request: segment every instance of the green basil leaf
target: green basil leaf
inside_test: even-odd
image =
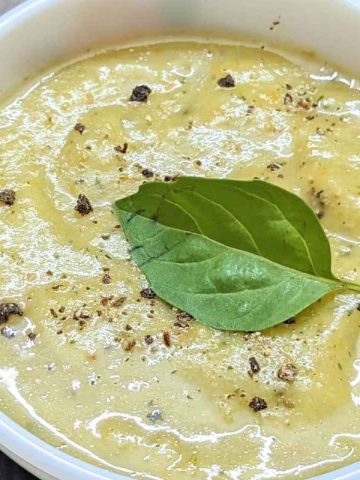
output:
[[[327,293],[344,287],[344,283],[336,279],[331,272],[331,254],[328,240],[316,216],[303,200],[288,191],[262,181],[241,181],[192,177],[179,177],[177,181],[169,183],[155,182],[143,184],[135,195],[115,201],[115,209],[127,239],[131,246],[132,257],[147,277],[153,290],[162,298],[171,304],[191,314],[199,321],[214,328],[225,330],[261,330],[282,322],[301,311]]]

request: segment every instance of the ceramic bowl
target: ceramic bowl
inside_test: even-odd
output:
[[[116,45],[143,37],[184,33],[203,36],[207,34],[232,35],[249,40],[296,47],[302,51],[313,52],[344,69],[356,74],[360,74],[360,0],[32,0],[24,3],[0,18],[0,97],[21,84],[24,78],[36,75],[54,65],[83,54],[89,49]],[[42,480],[81,480],[126,479],[123,476],[98,468],[67,455],[41,441],[0,413],[0,449]],[[360,462],[316,478],[320,480],[360,479]],[[272,22],[280,18],[280,23],[276,29],[270,30]]]

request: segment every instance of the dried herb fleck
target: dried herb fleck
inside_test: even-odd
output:
[[[128,143],[126,142],[122,145],[124,146],[119,145],[115,146],[114,149],[116,152],[124,154],[127,152],[128,148]]]
[[[310,110],[313,105],[311,99],[309,98],[304,98],[306,99],[302,99],[298,100],[297,105],[297,107],[306,110]]]
[[[323,218],[325,214],[326,204],[326,196],[323,190],[316,191],[314,187],[312,187],[310,192],[311,198],[311,202],[314,208],[316,214],[319,219]]]
[[[271,31],[273,31],[275,27],[279,25],[280,23],[280,19],[272,22],[272,26],[270,28]]]
[[[190,314],[186,312],[179,312],[181,313],[177,314],[177,319],[180,321],[184,321],[188,322],[194,319],[194,317]]]
[[[282,380],[289,382],[294,382],[298,374],[298,370],[296,366],[290,363],[288,363],[280,367],[277,373],[277,377]]]
[[[193,316],[189,314],[186,312],[182,312],[178,314],[177,315],[177,321],[173,324],[178,327],[185,328],[189,327],[189,322],[193,320]]]
[[[123,349],[126,351],[131,351],[134,347],[136,345],[136,341],[137,340],[129,338],[131,339],[125,339],[123,343]]]
[[[293,102],[293,98],[291,94],[290,93],[286,93],[283,100],[285,105],[291,104]]]
[[[171,337],[169,332],[165,331],[164,333],[163,331],[163,340],[166,347],[170,347],[171,345]]]
[[[124,303],[126,301],[126,297],[124,296],[122,296],[118,298],[112,302],[111,306],[117,308],[121,307]]]

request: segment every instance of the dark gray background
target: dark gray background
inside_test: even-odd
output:
[[[36,480],[35,477],[28,473],[7,457],[2,453],[0,451],[0,480]]]

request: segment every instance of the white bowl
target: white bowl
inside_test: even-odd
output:
[[[221,36],[232,34],[248,39],[294,46],[302,50],[311,51],[349,71],[360,74],[360,0],[34,0],[30,0],[0,18],[0,95],[12,89],[26,77],[36,74],[49,67],[83,53],[89,48],[110,46],[141,37],[183,32],[197,34],[215,33]],[[0,412],[0,449],[42,480],[76,480],[125,479],[123,477],[98,468],[69,456],[48,445],[27,432]],[[318,480],[360,479],[360,463],[317,477]],[[270,30],[271,23],[280,17],[281,21],[275,30]]]

